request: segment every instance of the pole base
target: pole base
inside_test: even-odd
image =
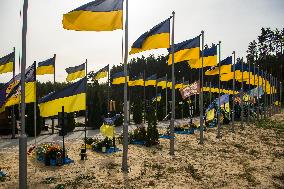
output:
[[[24,134],[19,137],[19,188],[22,189],[26,189],[27,187],[27,136]]]

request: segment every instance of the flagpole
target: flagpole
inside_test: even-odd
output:
[[[247,115],[248,113],[247,117],[247,121],[249,125],[250,120],[250,116],[251,102],[249,97],[248,108],[248,110]],[[251,71],[251,63],[252,62],[248,61],[249,71],[248,70],[249,76],[249,86],[248,90],[250,91],[251,87],[250,78],[251,73],[250,75]]]
[[[26,189],[27,187],[27,137],[25,131],[25,82],[25,78],[26,58],[26,45],[27,25],[27,16],[28,4],[28,0],[24,0],[23,9],[23,17],[22,38],[22,50],[21,71],[21,133],[19,139],[19,188],[22,189]]]
[[[88,77],[88,70],[87,68],[88,62],[87,58],[85,63],[86,79],[85,88],[86,92],[85,90],[86,94],[86,98],[85,96],[86,100],[86,105],[85,116],[85,120],[84,135],[85,135],[84,138],[85,138],[84,142],[85,148],[85,153],[86,151],[86,145],[87,131],[86,126],[87,128],[88,118],[88,113],[87,98],[87,94],[88,90],[87,92]]]
[[[259,76],[260,78],[259,72],[260,74],[259,69],[259,65],[257,65],[258,71],[258,75],[257,79],[258,77],[257,90],[257,121],[259,121],[260,107],[259,108],[260,103],[259,100],[260,102],[259,95]]]
[[[13,104],[12,109],[11,117],[12,119],[12,139],[15,139],[15,130],[16,126],[15,122],[16,124],[15,119],[15,107]],[[13,83],[15,83],[15,65],[16,59],[15,46],[13,49],[14,55],[13,70]]]
[[[267,117],[267,75],[265,70],[264,75],[264,114],[266,120]]]
[[[110,67],[108,64],[108,75],[107,90],[108,95],[107,99],[108,97],[107,101],[108,105],[107,106],[107,112],[108,110],[107,115],[108,119],[110,116],[110,90],[109,92],[110,84]]]
[[[235,51],[233,51],[233,64],[234,62],[233,67],[233,100],[232,115],[232,131],[234,134],[235,130],[235,126],[234,128],[235,124],[234,126],[235,118],[235,62],[236,64],[235,59]]]
[[[218,109],[218,121],[217,134],[216,138],[221,138],[221,130],[220,132],[221,128],[220,118],[221,110],[220,97],[221,89],[220,91],[221,83],[220,79],[221,75],[221,70],[220,72],[221,65],[220,67],[221,61],[221,42],[220,40],[218,45],[219,47],[219,62],[218,66],[219,70],[218,87],[219,87],[218,92],[218,104],[219,102]]]
[[[270,103],[269,102],[270,106],[270,118],[272,115],[272,74],[270,74],[269,77],[270,91],[270,95],[269,99]]]
[[[202,58],[201,56],[202,61],[201,78],[200,88],[199,99],[200,118],[200,139],[199,144],[204,144],[203,127],[203,73],[204,57],[204,32],[202,29],[201,33],[202,39]]]
[[[145,68],[144,69],[143,77],[144,83],[143,90],[143,94],[144,98],[143,96],[144,102],[144,119],[143,120],[145,125],[146,121],[146,94],[144,93],[146,93],[145,89],[146,91],[145,84]],[[145,62],[144,65],[145,66]]]
[[[242,75],[241,90],[241,126],[242,130],[244,127],[244,123],[243,125],[244,119],[243,121],[244,111],[244,104],[243,100],[244,92],[243,77],[244,69],[244,61],[242,60],[241,59],[242,63]]]
[[[55,75],[56,71],[56,67],[55,62],[56,58],[56,54],[54,54],[54,78],[53,79],[54,83],[53,81],[54,85],[54,92],[56,89],[55,83],[56,81],[56,73]],[[55,125],[54,120],[54,116],[52,119],[52,134],[54,134],[54,126],[55,128],[54,123]]]
[[[210,91],[209,89],[210,93],[209,98],[210,100],[210,104],[212,100],[212,93],[211,86],[212,88],[211,84],[211,80],[209,83],[209,87]]]
[[[34,134],[35,146],[36,148],[37,143],[36,139],[37,135],[36,137],[37,131],[36,129],[37,125],[37,120],[36,122],[37,116],[37,108],[36,101],[37,103],[36,88],[36,81],[37,83],[36,76],[36,66],[37,68],[36,63],[36,61],[34,61],[34,74],[35,80],[34,93],[35,97],[34,108]]]
[[[125,25],[125,42],[124,65],[124,72],[125,76],[124,91],[124,116],[123,135],[123,147],[122,166],[122,171],[124,172],[128,172],[128,165],[127,161],[128,155],[128,128],[127,105],[127,87],[128,83],[127,78],[127,71],[128,53],[128,0],[126,0],[126,4]]]
[[[264,84],[265,86],[264,81],[265,83],[264,76],[264,71],[262,71],[262,75],[261,80],[262,78],[262,83],[263,97],[263,118],[266,119],[265,104],[265,89]]]
[[[183,103],[183,99],[182,102],[182,121],[184,117],[184,113],[183,106],[184,108]],[[184,76],[182,79],[182,88],[183,90],[184,80]]]
[[[156,96],[155,94],[156,100],[155,106],[156,106],[155,109],[156,107],[156,116],[157,116],[157,79],[156,81],[155,90]]]
[[[280,102],[279,106],[280,104],[280,115],[282,112],[282,83],[280,80],[280,87],[279,91],[280,95],[279,104]]]
[[[167,117],[168,113],[167,115],[168,111],[168,99],[167,90],[168,92],[167,87],[167,82],[168,78],[167,77],[167,73],[166,76],[166,89],[165,87],[166,93],[166,102],[165,100],[166,106],[166,114],[165,115],[167,119]]]
[[[174,130],[175,112],[175,79],[174,56],[174,31],[175,17],[175,13],[173,10],[172,14],[173,18],[172,23],[172,36],[171,40],[172,60],[172,105],[171,116],[170,133],[170,155],[174,155]]]

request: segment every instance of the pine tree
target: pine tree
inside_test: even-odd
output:
[[[147,130],[146,142],[146,146],[150,146],[159,144],[159,133],[157,127],[157,121],[155,113],[155,111],[154,107],[150,106],[148,109],[147,113],[148,117],[147,115],[148,120],[147,121],[148,125]]]
[[[141,124],[142,122],[143,117],[142,114],[143,106],[142,108],[142,103],[140,99],[138,99],[134,102],[133,111],[133,119],[136,125],[137,124]]]

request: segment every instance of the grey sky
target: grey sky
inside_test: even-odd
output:
[[[249,42],[255,39],[260,32],[261,27],[284,28],[284,0],[278,0],[170,0],[129,0],[129,47],[143,33],[152,27],[170,16],[173,9],[176,13],[175,38],[176,43],[198,36],[201,30],[205,30],[205,44],[217,43],[220,39],[222,42],[222,59],[230,55],[234,49],[238,56],[244,56]],[[108,64],[113,65],[118,65],[121,61],[121,51],[122,31],[118,30],[113,32],[80,32],[64,30],[61,23],[63,14],[68,12],[79,6],[91,1],[92,0],[29,0],[28,19],[27,54],[27,66],[32,64],[35,61],[40,61],[52,57],[55,52],[57,54],[56,67],[57,81],[64,81],[66,77],[65,68],[71,66],[80,65],[87,58],[89,63],[88,70],[97,70]],[[21,34],[21,21],[19,14],[22,4],[22,0],[0,0],[0,57],[12,51],[14,45],[19,52]],[[151,53],[156,54],[167,54],[166,50],[162,49],[138,54],[137,56],[147,55]],[[38,76],[39,81],[52,81],[53,75]],[[0,77],[0,82],[6,82],[11,78],[11,74],[2,74]],[[131,55],[129,58],[136,57]]]

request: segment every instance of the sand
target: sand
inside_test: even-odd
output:
[[[32,156],[28,156],[28,182],[29,188],[55,188],[64,185],[64,188],[136,188],[182,188],[284,188],[284,138],[283,130],[257,128],[253,124],[249,125],[245,124],[244,130],[241,130],[237,124],[236,133],[231,133],[228,126],[223,126],[222,133],[222,139],[216,139],[216,128],[208,129],[205,133],[206,140],[202,146],[198,144],[199,131],[192,135],[176,135],[175,148],[175,154],[173,157],[169,155],[169,140],[165,139],[160,139],[160,145],[148,148],[143,146],[129,145],[129,173],[125,174],[121,172],[122,151],[114,154],[106,155],[88,151],[88,160],[84,161],[80,161],[79,150],[82,140],[74,140],[66,142],[69,157],[75,161],[73,164],[56,167],[47,167],[42,163],[35,161]],[[4,182],[0,182],[0,188],[18,188],[18,148],[8,149],[0,149],[0,167],[10,175]],[[284,124],[284,114],[280,115],[276,115],[272,118]],[[121,145],[117,146],[122,149]]]

